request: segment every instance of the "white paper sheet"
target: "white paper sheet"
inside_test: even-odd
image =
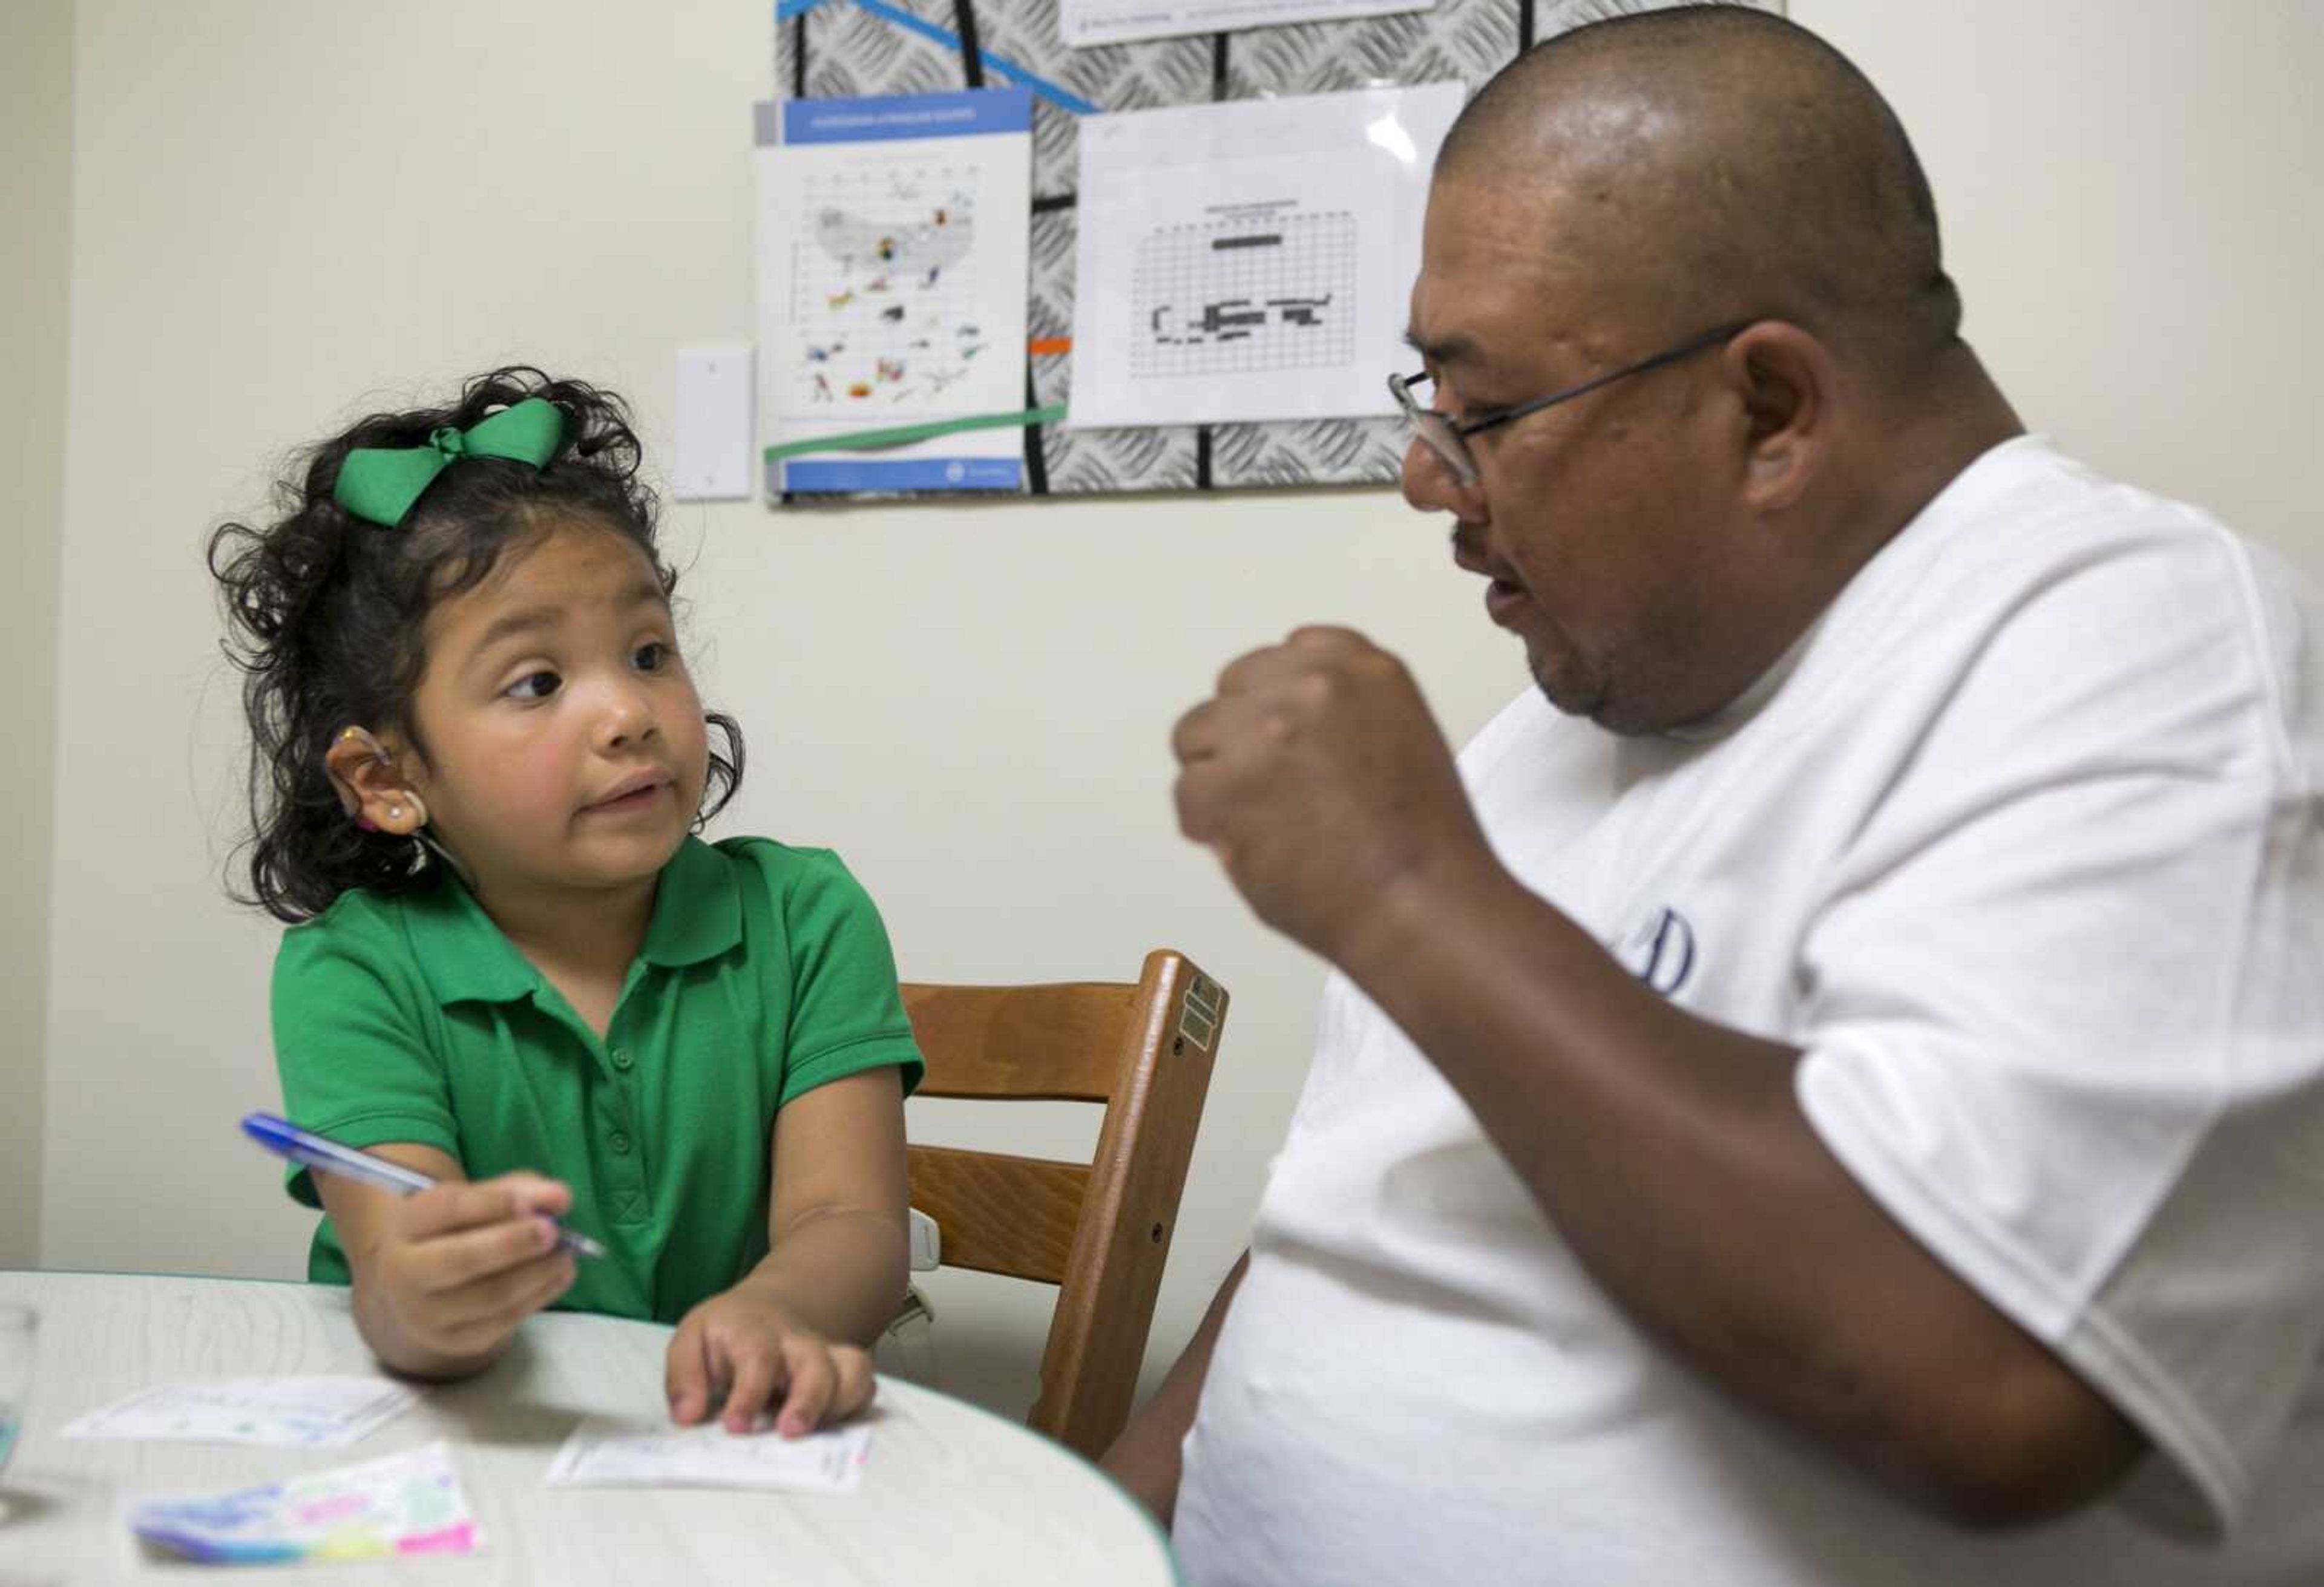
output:
[[[155,1500],[135,1505],[128,1519],[134,1533],[151,1545],[199,1563],[222,1565],[315,1563],[474,1554],[485,1546],[447,1446],[439,1441],[372,1462],[299,1475],[282,1482],[216,1494]]]
[[[1360,17],[1432,9],[1435,0],[1060,0],[1059,33],[1067,46],[1086,47],[1154,38]]]
[[[562,1447],[545,1479],[548,1486],[726,1487],[851,1493],[859,1485],[871,1439],[871,1428],[860,1422],[788,1439],[770,1430],[734,1436],[717,1424],[678,1429],[593,1419],[577,1427]]]
[[[224,1380],[162,1385],[78,1417],[63,1428],[63,1436],[73,1438],[213,1442],[311,1448],[335,1448],[351,1445],[410,1407],[415,1399],[410,1390],[384,1378],[363,1376],[284,1376]]]
[[[795,99],[761,109],[757,165],[760,426],[769,445],[1024,409],[1030,178],[1030,94],[1020,88],[869,98]],[[1021,427],[966,430],[883,450],[808,453],[770,466],[768,489],[821,491],[1019,488],[1024,444]]]
[[[1088,118],[1081,124],[1077,276],[1070,425],[1078,428],[1392,415],[1385,378],[1399,369],[1409,290],[1418,267],[1420,228],[1434,153],[1464,99],[1458,82],[1333,95],[1189,106]]]

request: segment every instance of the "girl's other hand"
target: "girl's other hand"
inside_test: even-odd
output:
[[[504,1347],[522,1321],[560,1297],[576,1279],[575,1257],[558,1246],[556,1219],[570,1206],[570,1191],[559,1182],[521,1171],[478,1182],[446,1182],[392,1202],[382,1210],[378,1240],[357,1280],[375,1287],[399,1345],[388,1363],[423,1375],[455,1375],[482,1368]]]
[[[859,1413],[873,1398],[875,1381],[869,1354],[860,1348],[833,1343],[798,1322],[776,1301],[753,1292],[748,1282],[699,1303],[680,1320],[667,1359],[666,1390],[672,1417],[679,1425],[694,1425],[715,1412],[730,1433],[749,1433],[762,1413],[773,1413],[779,1435],[792,1438]]]

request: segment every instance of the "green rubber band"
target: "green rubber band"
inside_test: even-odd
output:
[[[1066,404],[1059,403],[1024,411],[989,414],[789,442],[765,447],[763,460],[771,463],[810,453],[882,449],[959,432],[987,428],[1028,427],[1059,422],[1065,417]]]

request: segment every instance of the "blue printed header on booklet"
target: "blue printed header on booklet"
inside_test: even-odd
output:
[[[1032,93],[1019,87],[869,97],[788,100],[782,104],[782,142],[790,145],[962,136],[1029,132]]]

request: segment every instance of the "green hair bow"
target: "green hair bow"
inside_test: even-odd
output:
[[[553,459],[562,442],[566,420],[561,410],[548,399],[534,396],[483,418],[465,431],[448,426],[434,430],[424,445],[406,448],[358,447],[351,450],[343,462],[333,490],[333,500],[350,514],[383,527],[399,527],[422,492],[448,464],[462,457],[494,457],[523,462],[539,470]]]

